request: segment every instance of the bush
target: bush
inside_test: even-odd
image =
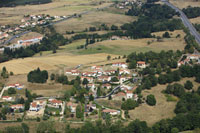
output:
[[[184,88],[190,90],[193,88],[193,83],[190,81],[188,79],[184,85]]]
[[[16,94],[16,92],[15,88],[9,88],[8,90],[8,94]]]

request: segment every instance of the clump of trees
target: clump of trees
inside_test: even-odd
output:
[[[188,18],[195,18],[200,16],[200,7],[194,7],[188,6],[187,8],[183,8],[182,10],[186,15]]]
[[[126,110],[131,110],[138,106],[139,105],[135,100],[131,99],[128,99],[122,103],[121,108],[121,109]]]
[[[151,106],[157,105],[156,104],[156,99],[154,95],[151,94],[147,96],[146,103]]]
[[[37,69],[29,72],[27,76],[28,82],[35,83],[46,83],[46,82],[48,78],[48,72],[45,70],[41,71],[40,68]]]

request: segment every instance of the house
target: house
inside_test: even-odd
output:
[[[93,82],[93,78],[91,77],[89,77],[81,76],[81,80],[84,81],[82,80],[87,79],[89,83],[92,83]]]
[[[140,68],[146,68],[146,63],[143,61],[137,61],[137,67]]]
[[[76,76],[80,75],[80,71],[76,70],[77,69],[71,69],[73,70],[68,70],[67,69],[66,74],[68,74]]]
[[[13,100],[12,97],[8,96],[2,96],[2,99],[5,101],[12,101]]]
[[[86,106],[86,110],[84,111],[89,112],[93,112],[91,111],[96,110],[96,104],[87,104]]]
[[[116,62],[118,63],[114,63],[113,62],[112,67],[116,67],[127,68],[128,67],[126,63],[124,62]]]
[[[70,102],[68,102],[66,106],[69,108],[71,113],[75,113],[76,112],[76,108],[78,105],[78,104]]]
[[[111,75],[115,74],[116,71],[114,70],[108,70],[103,73],[106,75]]]
[[[126,94],[126,98],[128,99],[132,99],[133,97],[133,92],[131,91],[127,91]]]
[[[116,115],[120,114],[120,111],[112,109],[105,109],[101,112],[112,115]]]
[[[187,59],[194,60],[198,60],[200,57],[200,55],[198,54],[189,54],[188,56],[187,54]]]
[[[97,72],[83,72],[82,75],[88,77],[96,77],[97,76]]]
[[[92,89],[96,88],[95,84],[87,84],[87,87]]]
[[[15,104],[17,105],[11,105],[10,107],[14,110],[24,109],[24,105],[20,104]]]
[[[104,82],[108,82],[112,79],[111,78],[110,76],[102,76],[98,77],[98,80]]]
[[[62,106],[63,102],[61,100],[53,99],[48,101],[50,102],[50,104],[56,108],[58,108]]]
[[[30,105],[29,111],[36,111],[36,112],[40,110],[40,106],[36,104],[38,103],[36,102],[32,102]]]
[[[120,75],[125,74],[130,74],[130,70],[126,69],[120,69],[119,72]]]
[[[109,84],[104,84],[103,83],[102,88],[110,89],[112,86]]]
[[[131,78],[132,77],[119,76],[119,80],[120,84],[121,84]]]

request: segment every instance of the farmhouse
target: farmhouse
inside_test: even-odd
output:
[[[120,69],[119,72],[120,75],[125,74],[130,74],[130,70],[126,69]]]
[[[104,75],[110,75],[115,74],[116,71],[114,70],[108,70],[104,72]]]
[[[127,91],[126,94],[126,98],[128,99],[132,99],[133,97],[133,92],[131,91]]]
[[[76,76],[80,75],[80,71],[76,70],[77,69],[71,69],[73,70],[68,70],[67,69],[66,74],[68,74]]]
[[[138,61],[137,63],[137,67],[140,68],[146,68],[146,63],[143,61]]]
[[[40,110],[40,106],[36,104],[38,103],[36,102],[32,102],[30,105],[29,111],[39,111]]]
[[[93,77],[97,76],[97,73],[95,72],[84,72],[83,71],[82,76]]]
[[[111,77],[107,76],[102,76],[98,77],[98,80],[104,82],[109,82],[111,79]]]

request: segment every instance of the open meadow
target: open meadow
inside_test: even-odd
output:
[[[169,2],[181,9],[185,8],[189,6],[194,7],[200,7],[200,1],[190,0],[169,0]]]

